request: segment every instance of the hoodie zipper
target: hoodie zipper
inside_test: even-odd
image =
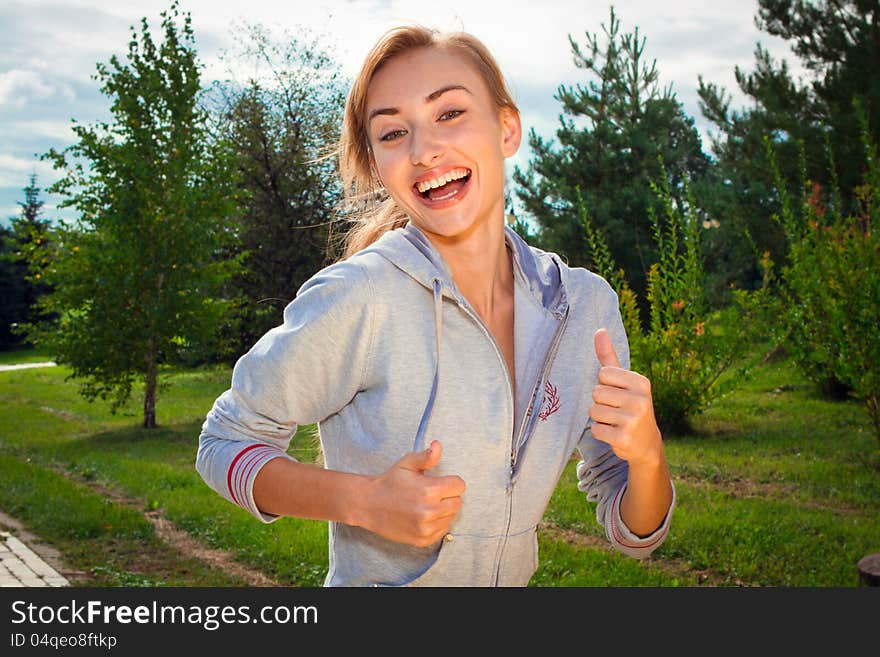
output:
[[[535,402],[542,383],[547,377],[557,352],[561,337],[568,320],[568,309],[566,308],[547,353],[538,378],[534,385],[529,407],[522,421],[517,435],[512,445],[509,478],[507,489],[507,523],[503,539],[498,554],[493,586],[498,586],[502,558],[509,534],[512,521],[512,499],[513,487],[518,474],[517,463],[517,458],[526,445],[530,436],[522,437],[526,427],[529,426],[529,434],[533,431],[535,423],[532,418],[540,412],[540,408],[535,408]]]
[[[554,336],[548,349],[538,377],[533,386],[529,409],[532,409],[532,414],[541,409],[534,409],[534,402],[539,390],[541,382],[545,379],[553,362],[561,340],[562,333],[567,323],[568,315],[568,308],[562,313],[558,313],[556,317],[561,320],[555,332]],[[507,366],[498,343],[481,318],[472,310],[467,302],[460,298],[456,298],[457,302],[480,327],[491,342],[501,363],[507,385],[508,398],[511,404],[511,408],[515,408],[513,390]],[[516,435],[511,431],[510,467],[512,476],[515,467],[519,450],[525,443],[521,444],[520,440],[525,429],[528,425],[529,413],[525,414]]]
[[[509,434],[511,438],[510,459],[509,463],[508,482],[506,486],[505,507],[505,512],[507,516],[507,522],[504,540],[496,552],[496,571],[493,586],[497,584],[498,574],[500,567],[500,555],[506,542],[506,534],[509,530],[512,512],[511,485],[513,477],[516,457],[513,448],[514,440],[515,420],[512,416],[515,412],[515,400],[509,372],[502,352],[497,342],[491,332],[479,316],[472,310],[467,302],[457,296],[456,301],[483,331],[494,347],[502,367],[507,385],[507,394],[511,411],[508,415],[509,423]]]
[[[568,308],[566,308],[549,347],[537,380],[533,385],[530,404],[531,414],[526,413],[515,436],[511,430],[512,435],[509,462],[508,484],[506,488],[507,498],[506,510],[507,520],[504,538],[499,550],[493,586],[497,586],[501,564],[500,555],[503,554],[512,520],[512,490],[517,474],[517,459],[519,451],[523,448],[528,440],[521,440],[526,427],[534,428],[534,421],[528,422],[530,418],[541,410],[533,407],[542,381],[544,381],[555,358],[568,317]],[[507,384],[508,398],[511,404],[511,408],[515,409],[514,397],[509,372],[500,348],[494,337],[482,320],[463,299],[457,298],[458,302],[482,329],[493,345],[500,360]]]
[[[511,451],[512,460],[511,464],[512,470],[511,487],[518,473],[517,459],[524,451],[536,423],[535,417],[540,413],[540,407],[535,408],[535,403],[548,376],[560,344],[561,338],[568,321],[568,308],[566,308],[549,347],[545,355],[545,359],[540,370],[540,374],[533,387],[528,410],[522,420],[516,439]]]

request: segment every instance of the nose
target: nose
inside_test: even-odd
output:
[[[411,151],[411,162],[413,166],[423,166],[428,167],[443,154],[443,147],[435,138],[431,131],[423,129],[416,131],[414,130],[411,135],[410,145]]]

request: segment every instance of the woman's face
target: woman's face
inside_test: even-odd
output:
[[[368,136],[373,156],[373,164],[386,189],[419,228],[446,238],[464,238],[482,224],[494,220],[503,222],[504,159],[515,154],[522,137],[518,113],[508,109],[501,109],[495,104],[483,79],[463,56],[437,48],[422,48],[405,52],[386,62],[373,77],[368,88],[366,110]]]

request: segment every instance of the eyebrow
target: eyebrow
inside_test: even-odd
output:
[[[462,90],[470,94],[471,93],[465,86],[458,84],[452,84],[443,87],[431,93],[425,97],[425,102],[427,103],[435,100],[448,91],[457,90]],[[372,111],[369,116],[368,123],[375,117],[381,115],[395,115],[400,113],[399,108],[380,108]]]

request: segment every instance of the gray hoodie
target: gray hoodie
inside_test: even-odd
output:
[[[293,458],[285,453],[298,425],[318,423],[325,468],[379,476],[409,451],[424,449],[433,438],[443,445],[441,461],[429,475],[459,475],[466,484],[462,507],[444,541],[422,549],[391,541],[361,528],[331,521],[329,528],[329,569],[326,586],[526,586],[538,566],[537,527],[567,462],[578,451],[577,486],[596,507],[596,516],[613,548],[636,558],[646,558],[667,536],[676,496],[661,526],[648,537],[636,537],[621,520],[619,509],[629,466],[590,434],[588,413],[599,366],[591,339],[597,328],[607,327],[622,365],[629,368],[629,349],[619,313],[617,296],[604,279],[584,269],[567,267],[558,256],[530,246],[505,225],[505,242],[512,255],[515,284],[515,395],[502,352],[485,324],[458,290],[439,252],[411,221],[351,257],[322,269],[304,284],[284,312],[284,323],[266,333],[234,366],[231,387],[216,400],[202,427],[195,467],[209,486],[265,523],[278,519],[257,509],[251,491],[259,469],[272,458]]]

